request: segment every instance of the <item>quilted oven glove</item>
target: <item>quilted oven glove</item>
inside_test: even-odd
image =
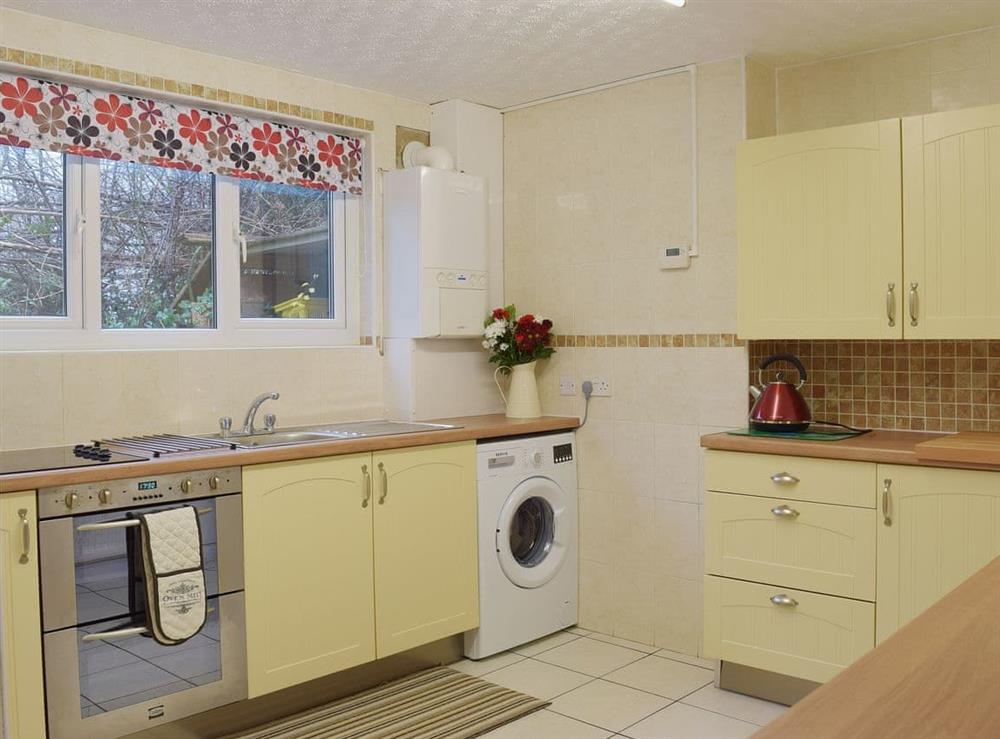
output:
[[[140,515],[141,543],[145,577],[148,626],[155,640],[160,644],[175,645],[184,642],[199,632],[204,625],[206,617],[206,590],[202,559],[201,532],[196,509],[190,505]]]

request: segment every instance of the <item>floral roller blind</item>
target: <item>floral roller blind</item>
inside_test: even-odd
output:
[[[71,85],[0,71],[0,144],[40,148],[77,155],[122,160],[236,177],[356,194],[362,194],[362,139],[242,116],[90,87]]]

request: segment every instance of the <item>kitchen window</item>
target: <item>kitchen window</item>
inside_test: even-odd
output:
[[[54,153],[42,149],[0,145],[0,350],[312,345],[358,343],[358,261],[363,231],[361,195],[190,171],[184,168]]]

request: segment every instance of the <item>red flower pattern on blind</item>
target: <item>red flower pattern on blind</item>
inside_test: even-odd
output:
[[[289,125],[111,91],[71,85],[0,71],[0,144],[24,147],[37,147],[70,154],[127,161],[354,194],[362,194],[362,139],[330,133],[313,131]]]

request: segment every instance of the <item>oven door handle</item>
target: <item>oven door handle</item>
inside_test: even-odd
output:
[[[84,524],[77,527],[77,532],[87,532],[139,526],[139,519],[122,519],[110,521],[90,524]],[[206,515],[212,513],[213,509],[207,508],[199,508],[195,510],[200,515]]]
[[[110,639],[123,638],[150,633],[148,627],[144,626],[139,626],[104,632],[100,632],[84,635],[80,640],[84,642],[100,641]],[[206,615],[214,612],[215,608],[206,608]]]

